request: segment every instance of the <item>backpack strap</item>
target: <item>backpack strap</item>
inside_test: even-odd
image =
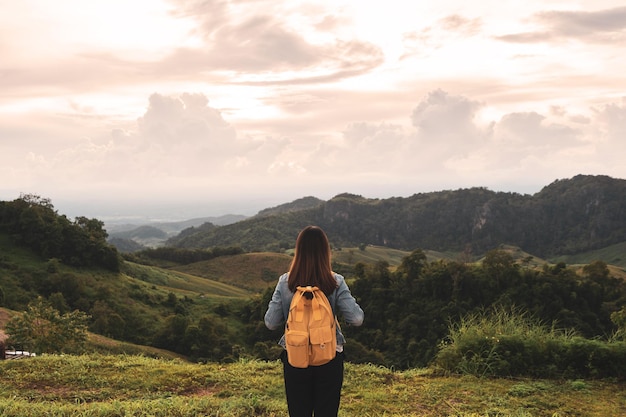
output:
[[[314,320],[318,320],[318,321],[322,319],[321,308],[322,304],[319,300],[316,292],[313,292],[312,307],[312,312]]]
[[[322,302],[319,301],[318,297],[321,297],[316,293],[314,293],[314,300],[313,298],[314,306],[314,310],[315,317],[317,320],[321,320],[321,310],[322,308],[326,310],[328,315],[332,317],[334,316],[332,308],[330,305],[330,302],[326,303]],[[317,304],[317,309],[315,308],[315,304]]]
[[[298,289],[294,295],[291,303],[290,312],[293,310],[293,314],[290,314],[291,321],[303,322],[304,310],[302,306],[299,306],[299,302],[302,297],[304,293],[301,291],[299,286]]]

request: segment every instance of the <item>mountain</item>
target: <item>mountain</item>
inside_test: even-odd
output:
[[[148,225],[143,225],[127,231],[114,233],[114,237],[125,239],[163,239],[167,237],[167,234],[164,230],[154,226]]]
[[[492,191],[485,188],[475,188],[415,194],[405,198],[371,199],[348,193],[341,194],[308,208],[284,210],[276,210],[229,225],[203,230],[188,230],[185,235],[169,239],[166,244],[184,248],[200,248],[218,246],[241,246],[245,251],[278,250],[293,247],[297,233],[307,224],[315,224],[324,228],[335,247],[369,244],[404,250],[421,248],[438,251],[468,251],[479,254],[504,244],[516,246],[543,258],[585,252],[626,241],[626,180],[602,176],[579,175],[570,179],[556,180],[534,195]]]
[[[107,224],[106,227],[109,235],[108,242],[113,245],[122,252],[133,252],[144,249],[147,247],[155,247],[162,246],[168,238],[175,236],[182,232],[183,230],[195,227],[208,223],[219,226],[228,225],[246,219],[248,216],[230,214],[225,216],[196,218],[182,221],[172,222],[150,222],[146,224]]]
[[[288,213],[295,212],[303,210],[316,208],[324,204],[324,200],[319,199],[311,196],[307,196],[293,201],[294,202],[287,203],[274,207],[265,209],[258,212],[257,217],[263,217]]]

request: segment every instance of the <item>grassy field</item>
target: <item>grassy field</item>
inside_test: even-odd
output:
[[[608,264],[619,267],[626,268],[626,241],[618,244],[612,245],[604,248],[575,255],[564,255],[550,259],[550,262],[556,263],[559,262],[564,262],[568,264],[587,264],[595,260],[602,259]]]
[[[407,256],[411,252],[376,246],[369,245],[362,248],[343,248],[340,250],[333,250],[332,255],[333,261],[346,264],[353,265],[357,263],[373,264],[380,261],[386,261],[393,267],[398,266],[401,262],[403,257]]]
[[[360,262],[366,264],[373,264],[382,261],[387,261],[392,269],[401,264],[403,258],[409,255],[411,251],[404,251],[385,247],[370,245],[361,248],[343,248],[340,250],[332,250],[333,261],[349,265],[353,265]],[[444,254],[436,251],[424,250],[429,262],[445,258],[450,259],[454,259],[456,255],[452,254]]]
[[[155,359],[139,356],[91,355],[81,356],[48,356],[0,362],[0,415],[7,417],[70,416],[287,416],[282,379],[282,367],[279,362],[245,361],[229,364],[192,364],[174,359]],[[520,417],[541,416],[561,417],[570,416],[609,417],[626,416],[626,385],[608,381],[497,379],[479,379],[470,377],[437,376],[430,370],[414,370],[395,372],[385,368],[347,363],[340,416],[402,416],[455,417],[510,416]]]
[[[269,287],[273,288],[281,274],[287,271],[293,255],[267,252],[261,253],[249,253],[231,256],[225,256],[206,261],[194,263],[187,265],[174,266],[170,269],[193,276],[202,277],[228,284],[235,287],[256,292],[262,291]],[[373,264],[379,261],[385,261],[389,263],[391,268],[396,267],[409,252],[381,247],[369,246],[362,250],[355,248],[345,248],[341,250],[334,250],[332,256],[335,263],[347,265],[351,268],[356,263],[361,262],[367,264]]]
[[[626,242],[621,243],[604,248],[575,255],[564,255],[550,259],[551,263],[565,262],[568,265],[582,267],[596,260],[604,260],[608,265],[611,275],[618,278],[626,279]]]
[[[227,283],[232,286],[254,292],[262,291],[269,287],[274,287],[280,274],[287,271],[292,258],[286,254],[265,252],[261,253],[249,253],[237,255],[220,257],[210,260],[172,268],[178,271],[195,276],[207,278],[218,282]]]
[[[183,294],[187,293],[192,294],[209,294],[215,297],[231,297],[238,298],[250,296],[250,292],[242,288],[180,271],[136,264],[126,262],[125,271],[126,275],[139,280],[153,284],[157,286]]]
[[[231,256],[225,256],[206,261],[171,267],[172,270],[221,282],[250,291],[261,291],[276,284],[279,275],[288,270],[292,258],[291,254],[283,254],[267,252],[261,253],[249,253]],[[374,264],[380,261],[387,261],[392,269],[398,266],[410,252],[370,245],[363,249],[355,248],[343,248],[339,250],[333,250],[332,257],[334,262],[352,267],[356,263]],[[425,251],[429,261],[432,261],[448,257],[446,255],[433,251]]]

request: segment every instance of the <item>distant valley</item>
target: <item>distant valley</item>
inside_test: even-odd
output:
[[[217,226],[225,226],[243,220],[249,217],[242,215],[229,214],[224,216],[195,218],[187,220],[170,222],[154,221],[143,222],[138,224],[127,223],[105,222],[105,227],[109,235],[109,242],[115,245],[120,250],[124,252],[131,252],[149,247],[155,247],[162,246],[169,238],[174,236],[186,229],[199,226],[206,223],[210,223]]]

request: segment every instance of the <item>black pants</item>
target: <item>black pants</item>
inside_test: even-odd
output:
[[[289,413],[289,417],[336,417],[338,413],[344,370],[344,353],[337,353],[336,357],[328,363],[320,366],[311,366],[307,368],[296,368],[288,364],[286,350],[281,357],[283,363],[285,388]]]

